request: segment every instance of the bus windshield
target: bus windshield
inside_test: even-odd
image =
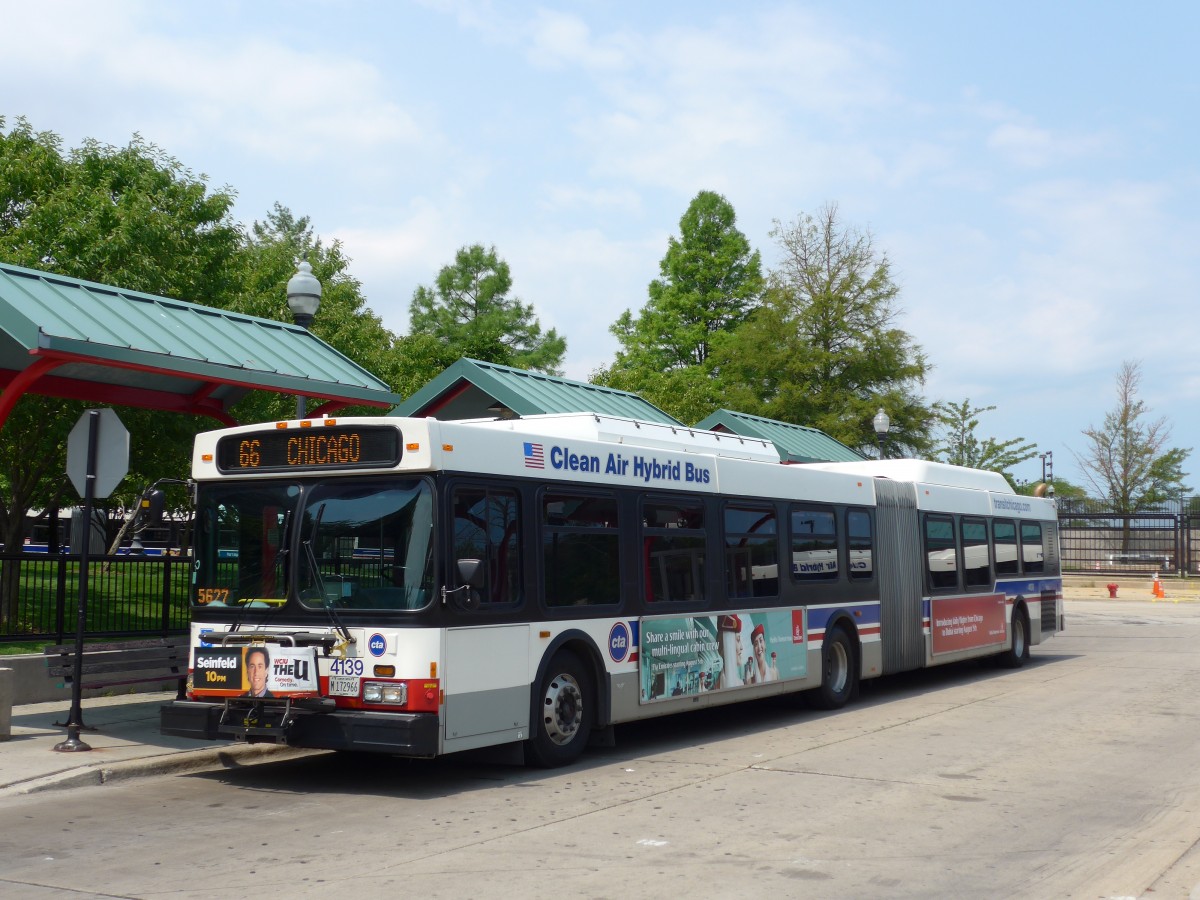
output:
[[[317,485],[306,494],[300,528],[301,558],[297,564],[300,602],[311,608],[330,606],[347,609],[410,610],[425,607],[433,596],[433,500],[428,482],[418,480],[387,481],[338,481]]]
[[[430,484],[420,479],[373,481],[355,479],[301,486],[295,483],[220,484],[201,487],[198,498],[194,604],[208,606],[284,607],[290,595],[298,595],[301,604],[312,609],[413,610],[426,606],[433,596],[433,502]]]

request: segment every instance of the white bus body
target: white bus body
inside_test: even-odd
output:
[[[164,733],[428,756],[493,745],[520,744],[538,765],[562,764],[621,722],[781,693],[806,691],[817,705],[834,708],[848,701],[860,679],[984,655],[1018,666],[1036,645],[1062,627],[1057,524],[1051,501],[1015,495],[999,475],[913,460],[785,466],[769,442],[589,414],[462,422],[396,418],[323,419],[227,429],[197,436],[191,469],[197,492],[190,697],[163,708]],[[269,658],[267,696],[252,696],[251,667]]]

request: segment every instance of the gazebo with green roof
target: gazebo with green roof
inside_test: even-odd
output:
[[[249,391],[259,390],[325,400],[308,415],[315,417],[352,405],[390,407],[400,399],[385,383],[300,326],[0,263],[0,428],[21,396],[28,393],[209,416],[227,425],[236,424],[230,408]]]
[[[817,429],[773,420],[721,408],[697,424],[696,428],[730,433],[772,441],[784,463],[836,462],[860,462],[866,457]]]
[[[678,426],[683,424],[636,394],[592,384],[472,359],[464,358],[453,364],[396,407],[392,416],[431,417],[449,420],[484,418],[510,415],[525,416],[556,413],[587,412]]]

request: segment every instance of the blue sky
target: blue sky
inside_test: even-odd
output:
[[[608,327],[625,308],[639,309],[680,217],[698,190],[718,190],[734,205],[740,226],[770,268],[778,256],[770,230],[833,201],[847,224],[871,231],[900,285],[900,319],[934,364],[926,397],[998,407],[981,419],[981,436],[1022,437],[1053,453],[1057,474],[1079,481],[1072,455],[1115,402],[1114,378],[1123,359],[1142,362],[1142,400],[1173,424],[1173,445],[1200,448],[1200,315],[1200,156],[1197,151],[1200,69],[1194,62],[1200,5],[1191,3],[746,2],[571,2],[546,5],[445,0],[418,2],[20,2],[0,0],[8,40],[0,62],[0,114],[58,134],[69,148],[90,137],[120,146],[136,131],[218,186],[238,192],[237,217],[247,225],[279,202],[311,220],[321,237],[341,240],[370,306],[393,331],[404,333],[411,294],[467,243],[493,244],[514,271],[514,292],[568,339],[566,375],[584,380],[617,350]],[[1015,474],[1037,481],[1041,464],[1035,458]],[[1186,466],[1200,488],[1200,452]]]

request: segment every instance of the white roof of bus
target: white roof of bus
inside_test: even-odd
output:
[[[1005,478],[998,473],[927,461],[911,459],[893,459],[843,463],[812,463],[802,464],[806,468],[860,475],[867,477],[882,477],[896,480],[951,487],[967,488],[1007,494],[1015,493]]]
[[[507,431],[534,436],[586,440],[652,449],[663,449],[681,452],[699,452],[722,457],[746,459],[779,464],[779,455],[773,443],[764,440],[724,433],[589,413],[565,413],[527,416],[515,419],[462,420],[448,424],[462,425]]]

